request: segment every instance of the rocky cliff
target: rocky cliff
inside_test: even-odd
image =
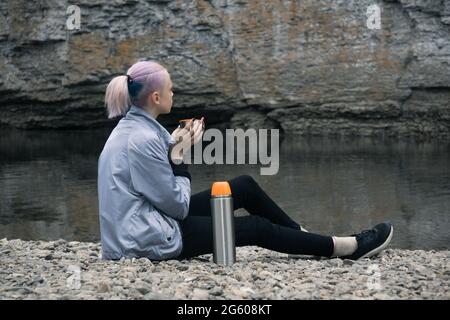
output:
[[[224,123],[230,126],[280,128],[287,132],[303,134],[414,135],[450,136],[450,0],[402,0],[398,1],[364,0],[203,0],[191,1],[169,0],[148,1],[94,0],[62,1],[55,0],[5,0],[0,5],[0,124],[26,128],[94,127],[115,124],[106,119],[103,99],[106,86],[113,76],[124,73],[132,63],[142,58],[157,60],[169,69],[174,83],[174,108],[172,114],[160,117],[167,125],[186,115],[205,115],[209,125]],[[68,30],[67,21],[71,16],[67,8],[75,3],[80,9],[80,29]],[[369,28],[367,8],[375,3],[380,9],[380,29]]]

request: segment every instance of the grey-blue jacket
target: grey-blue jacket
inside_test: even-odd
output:
[[[182,249],[182,240],[179,222],[188,215],[191,188],[189,178],[182,176],[174,176],[168,157],[169,146],[175,142],[167,130],[162,126],[149,114],[139,107],[131,106],[128,112],[119,122],[110,135],[100,155],[98,165],[98,190],[100,227],[103,259],[114,259],[138,257],[146,257],[153,260],[162,260],[178,256]]]

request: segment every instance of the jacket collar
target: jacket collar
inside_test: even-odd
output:
[[[170,144],[174,144],[175,142],[174,138],[172,138],[169,132],[154,118],[151,115],[141,108],[134,105],[131,105],[130,109],[129,110],[126,115],[127,118],[131,118],[136,117],[142,120],[146,123],[151,127],[156,130],[159,135],[166,141]]]

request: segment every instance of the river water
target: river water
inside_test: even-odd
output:
[[[309,230],[324,234],[347,235],[369,227],[380,221],[389,220],[394,224],[394,236],[391,247],[410,249],[450,249],[450,141],[429,141],[357,138],[334,138],[289,136],[280,138],[280,162],[278,174],[270,176],[260,175],[260,165],[191,165],[190,170],[193,178],[192,193],[207,189],[214,180],[225,180],[241,174],[250,174],[261,186],[291,217]],[[62,238],[79,241],[99,241],[99,234],[97,191],[97,160],[111,129],[52,131],[22,131],[3,128],[0,132],[0,238],[34,240],[50,240]],[[246,214],[243,209],[236,211],[237,215]]]

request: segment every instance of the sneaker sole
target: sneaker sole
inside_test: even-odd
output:
[[[383,244],[382,244],[364,255],[357,260],[373,256],[374,255],[385,249],[389,244],[392,238],[393,234],[393,226],[391,226],[390,234],[389,235]]]

